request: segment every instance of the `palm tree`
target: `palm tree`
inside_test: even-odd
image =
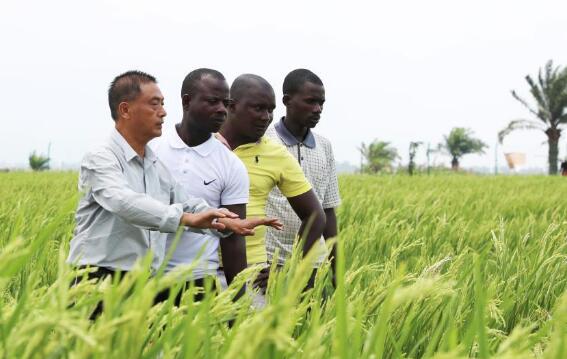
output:
[[[537,129],[543,131],[546,135],[548,139],[548,173],[554,176],[557,172],[558,162],[558,144],[561,133],[560,125],[567,122],[567,114],[565,110],[567,107],[567,70],[556,67],[554,68],[551,60],[546,63],[544,70],[539,69],[537,82],[532,79],[528,74],[525,78],[530,88],[530,92],[536,103],[535,107],[530,105],[514,91],[512,91],[513,97],[526,107],[530,113],[536,117],[539,121],[524,119],[515,120],[510,122],[507,127],[499,132],[499,139],[501,143],[505,137],[514,130],[523,129]]]
[[[409,158],[408,171],[410,176],[412,176],[414,172],[415,168],[415,161],[414,161],[418,147],[423,143],[421,141],[415,142],[411,141],[409,147]]]
[[[366,161],[366,165],[364,167],[364,172],[376,173],[385,170],[392,170],[392,163],[399,157],[396,149],[390,146],[389,142],[375,140],[368,145],[362,143],[359,151]]]
[[[49,169],[49,164],[50,158],[42,155],[37,155],[35,151],[30,154],[29,159],[29,164],[33,171],[40,171]]]
[[[479,139],[473,138],[473,132],[469,129],[457,127],[458,128],[453,128],[448,136],[444,136],[444,142],[439,144],[439,149],[448,153],[452,157],[451,166],[453,170],[457,171],[459,168],[459,161],[461,157],[467,154],[478,153],[483,153],[487,145]]]

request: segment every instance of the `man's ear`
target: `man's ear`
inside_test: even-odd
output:
[[[124,118],[129,119],[131,115],[130,112],[129,103],[127,102],[121,102],[118,106],[118,118]]]
[[[285,106],[289,106],[288,105],[291,99],[291,96],[287,94],[284,94],[282,100],[282,101]]]
[[[192,98],[191,99],[191,95],[187,94],[183,94],[182,97],[182,106],[184,110],[188,110],[189,104]]]

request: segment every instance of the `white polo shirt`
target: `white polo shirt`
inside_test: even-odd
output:
[[[208,140],[199,146],[189,147],[180,138],[177,132],[174,128],[150,143],[156,154],[187,193],[193,196],[204,199],[212,207],[219,207],[229,205],[248,203],[249,189],[249,178],[245,167],[238,157],[228,149],[212,135]],[[178,243],[171,259],[167,264],[166,271],[170,271],[177,266],[190,264],[198,259],[198,263],[193,271],[192,279],[198,279],[208,275],[215,275],[219,266],[218,250],[219,246],[219,238],[213,235],[184,232]],[[167,254],[176,235],[171,234],[167,236],[166,247]]]

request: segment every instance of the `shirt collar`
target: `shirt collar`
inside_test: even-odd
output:
[[[233,151],[246,149],[249,148],[260,145],[260,144],[265,143],[269,140],[268,139],[265,134],[264,136],[263,136],[255,142],[247,143],[246,143],[239,146],[234,149],[233,150]]]
[[[155,153],[151,148],[150,146],[146,145],[145,148],[145,159],[152,161],[154,164],[158,159]]]
[[[185,148],[191,149],[197,152],[201,157],[207,157],[214,149],[215,144],[215,140],[214,135],[211,135],[208,140],[201,144],[197,146],[189,146],[182,140],[177,132],[177,128],[176,130],[175,126],[169,137],[168,141],[171,147],[177,149],[187,149]]]
[[[126,159],[126,161],[129,161],[136,157],[138,157],[138,155],[115,127],[112,131],[111,134],[111,139],[115,145],[117,145],[124,155]]]
[[[125,139],[115,127],[111,133],[111,139],[114,143],[114,144],[118,146],[124,155],[127,162],[128,162],[134,158],[139,157],[138,155],[128,142]],[[157,157],[155,154],[147,144],[145,147],[145,154],[144,158],[153,162],[157,161]]]
[[[274,126],[275,130],[278,135],[287,146],[293,146],[297,145],[301,143],[307,147],[312,149],[315,148],[316,144],[314,136],[310,129],[307,130],[307,133],[303,142],[299,141],[287,128],[284,123],[284,116]]]

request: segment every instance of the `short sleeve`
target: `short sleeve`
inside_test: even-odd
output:
[[[322,201],[322,206],[324,209],[333,208],[337,207],[341,202],[340,198],[337,173],[336,170],[336,166],[331,144],[330,143],[326,143],[325,151],[327,159],[329,172],[330,177],[326,188],[324,194]]]
[[[221,206],[222,205],[247,204],[249,200],[249,177],[246,168],[240,159],[235,156],[230,156],[230,161],[232,164],[225,180],[226,185],[222,191],[220,201]]]
[[[281,157],[282,157],[280,179],[278,183],[278,187],[283,195],[288,198],[297,196],[307,192],[312,188],[305,176],[297,160],[282,146]]]

